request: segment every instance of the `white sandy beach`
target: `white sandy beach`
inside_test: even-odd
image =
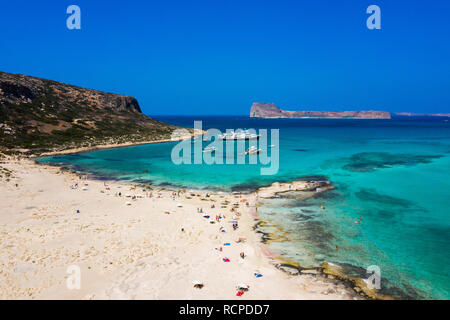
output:
[[[325,279],[315,274],[292,276],[276,268],[272,257],[252,228],[255,223],[254,212],[254,195],[212,194],[207,198],[204,191],[195,193],[201,196],[190,196],[190,191],[171,199],[172,191],[153,188],[151,198],[149,192],[125,183],[109,182],[94,180],[82,180],[73,173],[61,172],[59,168],[39,165],[28,159],[3,158],[0,166],[13,172],[9,182],[2,178],[0,186],[0,298],[5,299],[351,299],[360,298],[353,290],[336,281]],[[67,268],[72,265],[79,266],[81,271],[81,289],[68,289],[66,282],[68,275]],[[199,207],[213,219],[219,214],[225,218],[213,224],[198,211]],[[240,284],[249,285],[249,290],[239,297],[235,287]],[[231,222],[234,215],[240,226],[234,231]],[[197,279],[204,285],[202,289],[194,288],[193,284]],[[233,203],[240,203],[235,212],[230,211]],[[221,204],[226,199],[230,204],[223,208]],[[245,238],[245,243],[237,243],[238,238]],[[132,200],[128,195],[143,196]],[[222,226],[226,229],[225,233],[218,231]],[[240,258],[241,252],[245,252],[245,259]],[[70,188],[78,182],[78,189]],[[263,275],[255,278],[255,272]],[[226,257],[231,262],[223,262]]]

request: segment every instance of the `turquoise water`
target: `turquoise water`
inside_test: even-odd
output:
[[[282,180],[291,180],[312,176],[327,177],[337,189],[304,201],[292,197],[266,200],[258,212],[262,218],[275,224],[284,241],[270,242],[271,247],[284,257],[293,259],[306,266],[317,266],[326,260],[348,266],[348,272],[367,277],[364,270],[370,265],[379,265],[383,279],[381,284],[384,291],[400,297],[450,299],[450,169],[450,123],[442,119],[413,118],[382,120],[279,119],[275,120],[251,119],[243,117],[160,117],[161,121],[192,128],[194,120],[203,120],[203,128],[233,129],[240,128],[280,128],[280,171],[274,176],[260,176],[260,165],[176,165],[171,162],[171,150],[175,143],[156,144],[87,152],[79,154],[43,158],[39,161],[68,165],[108,178],[203,188],[225,188],[229,190],[244,190]],[[362,224],[354,223],[362,217]],[[323,204],[326,210],[319,208]]]

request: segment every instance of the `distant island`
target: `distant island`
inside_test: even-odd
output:
[[[35,154],[78,148],[90,148],[98,146],[151,142],[169,139],[172,132],[176,127],[162,123],[143,114],[137,100],[133,97],[87,89],[63,83],[29,76],[0,72],[0,151],[6,151]]]
[[[390,119],[391,117],[390,112],[380,111],[345,111],[339,112],[317,111],[289,111],[280,109],[273,103],[266,103],[254,102],[250,111],[250,117],[259,118],[319,118],[342,119]]]
[[[407,117],[450,117],[450,113],[415,113],[403,112],[399,112],[398,113],[394,113],[392,114],[396,116]]]

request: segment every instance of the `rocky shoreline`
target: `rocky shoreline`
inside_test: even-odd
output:
[[[277,262],[274,263],[275,267],[292,276],[297,276],[306,274],[311,275],[332,281],[337,285],[341,284],[355,291],[361,298],[377,300],[392,300],[395,298],[389,295],[381,294],[375,289],[369,286],[367,280],[362,278],[349,276],[341,266],[335,263],[325,261],[318,267],[301,266],[297,261],[290,261],[272,252],[271,255]],[[319,193],[328,191],[334,189],[334,187],[329,180],[321,180],[317,181],[311,180],[298,180],[300,181],[280,182],[276,182],[268,186],[259,188],[255,193],[257,198],[270,199],[276,198],[283,194],[301,192],[302,196],[297,196],[296,198],[306,199]],[[259,229],[268,223],[258,216],[257,223],[253,226],[253,230],[260,235],[262,243],[268,247],[271,241],[283,241],[280,236],[273,233],[265,232]]]

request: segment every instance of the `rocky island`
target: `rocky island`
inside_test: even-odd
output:
[[[0,151],[18,151],[24,153],[40,154],[44,152],[78,148],[89,148],[94,146],[157,141],[169,139],[172,132],[176,127],[162,123],[143,114],[137,100],[133,97],[87,89],[63,83],[29,76],[0,72]]]
[[[259,118],[319,118],[342,119],[390,119],[391,117],[390,112],[380,111],[346,111],[338,112],[316,111],[289,111],[280,109],[273,103],[266,103],[254,102],[250,111],[250,117]]]

